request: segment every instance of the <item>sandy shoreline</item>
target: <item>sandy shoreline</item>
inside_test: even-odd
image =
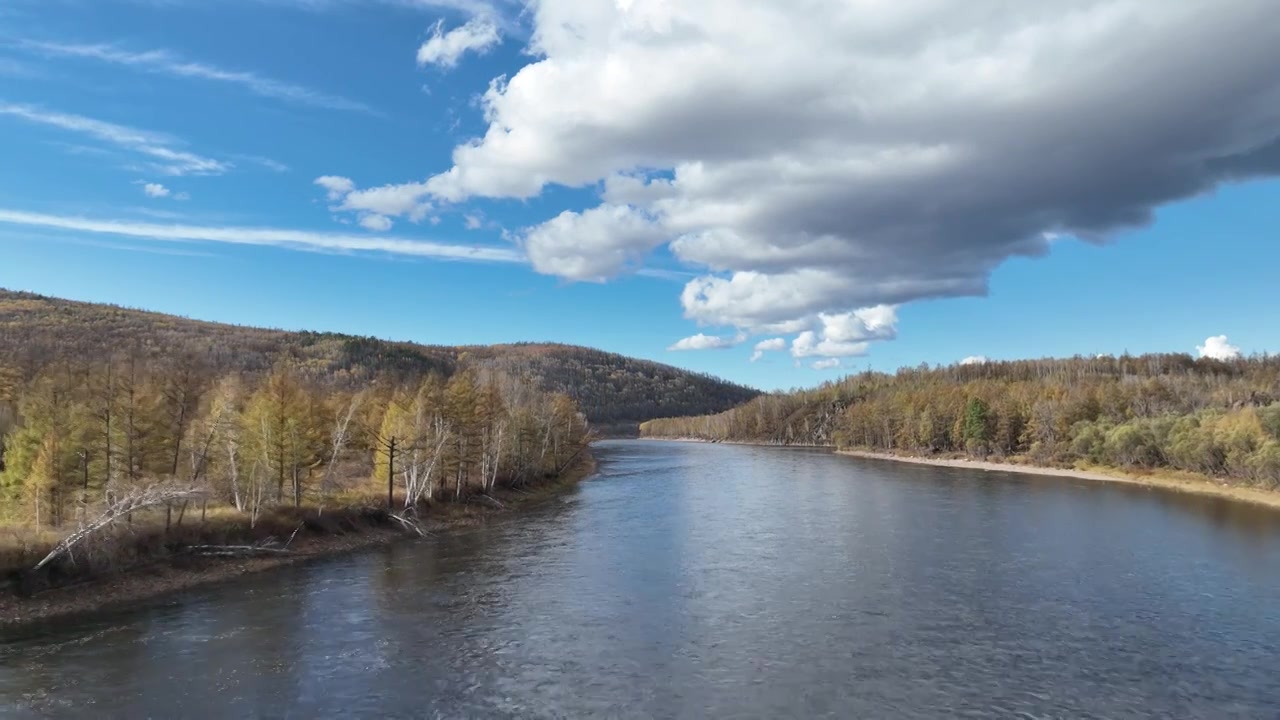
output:
[[[751,445],[765,447],[826,448],[838,454],[852,457],[941,467],[962,468],[995,472],[1006,472],[1033,475],[1077,479],[1095,482],[1118,483],[1222,498],[1280,510],[1280,492],[1227,484],[1210,478],[1186,478],[1155,474],[1147,475],[1131,474],[1116,470],[1083,470],[975,460],[960,458],[937,458],[858,450],[840,450],[830,446],[788,445],[734,441],[708,441],[695,438],[663,438],[643,437],[639,439],[711,444]]]
[[[10,631],[66,618],[113,610],[180,591],[188,590],[286,566],[366,550],[396,542],[413,542],[419,540],[400,527],[368,527],[345,534],[299,537],[288,555],[201,560],[183,563],[163,562],[80,584],[50,590],[27,599],[8,593],[0,593],[0,631]],[[577,465],[561,477],[527,489],[494,492],[503,507],[472,503],[442,506],[422,519],[424,530],[434,534],[479,525],[561,492],[594,474],[595,460],[587,453]]]
[[[860,458],[934,466],[1068,478],[1100,482],[1119,483],[1223,498],[1280,509],[1280,492],[1230,485],[1207,479],[1186,479],[1156,475],[1136,475],[1114,472],[1090,471],[961,459],[933,458],[854,450],[836,450],[837,454]]]

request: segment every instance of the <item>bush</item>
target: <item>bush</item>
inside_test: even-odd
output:
[[[1105,460],[1105,446],[1107,434],[1110,429],[1109,424],[1102,422],[1096,423],[1088,421],[1082,421],[1075,424],[1072,429],[1073,440],[1070,448],[1075,455],[1094,464],[1102,464]]]
[[[1268,489],[1274,489],[1280,486],[1280,441],[1269,441],[1250,456],[1248,463],[1250,474],[1254,481],[1261,486]]]
[[[1134,422],[1120,425],[1107,432],[1104,444],[1104,455],[1109,463],[1121,467],[1136,467],[1149,468],[1160,464],[1161,451],[1147,423]]]

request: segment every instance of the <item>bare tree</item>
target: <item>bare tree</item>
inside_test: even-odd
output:
[[[188,500],[205,495],[207,491],[203,487],[175,484],[171,483],[159,483],[133,488],[125,495],[116,499],[94,520],[85,524],[58,543],[49,554],[34,566],[33,570],[38,570],[63,555],[71,553],[75,546],[108,527],[120,519],[140,510],[161,505],[169,505],[179,500]]]

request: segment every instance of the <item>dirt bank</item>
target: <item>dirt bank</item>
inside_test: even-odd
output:
[[[0,592],[0,630],[7,630],[120,607],[175,592],[293,564],[385,545],[392,542],[418,540],[397,523],[389,520],[373,521],[335,534],[324,534],[303,529],[289,544],[288,553],[265,556],[221,558],[176,555],[171,558],[72,585],[50,589],[27,598],[11,592]],[[562,475],[530,487],[495,491],[490,500],[438,504],[423,516],[422,525],[427,532],[433,534],[482,524],[563,491],[595,473],[595,462],[588,452]]]

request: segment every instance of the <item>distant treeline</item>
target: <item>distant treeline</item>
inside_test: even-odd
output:
[[[1271,488],[1280,485],[1280,357],[1263,356],[1227,361],[1196,359],[1179,353],[1132,356],[1020,361],[903,369],[894,374],[865,372],[806,391],[765,395],[729,411],[712,415],[654,420],[641,425],[642,436],[788,444],[809,444],[921,454],[964,453],[975,456],[1018,457],[1037,464],[1063,466],[1082,462],[1128,469],[1171,468]]]
[[[717,412],[732,408],[760,394],[755,390],[665,365],[583,347],[533,343],[467,347],[431,346],[330,333],[294,332],[220,324],[106,305],[69,301],[0,289],[0,365],[14,370],[27,381],[53,362],[86,358],[102,358],[125,351],[151,364],[178,354],[196,357],[214,373],[266,373],[283,362],[299,380],[315,386],[344,390],[358,389],[378,380],[413,384],[432,372],[446,377],[465,369],[503,374],[548,394],[561,393],[573,399],[601,434],[635,434],[641,421],[652,418]]]

